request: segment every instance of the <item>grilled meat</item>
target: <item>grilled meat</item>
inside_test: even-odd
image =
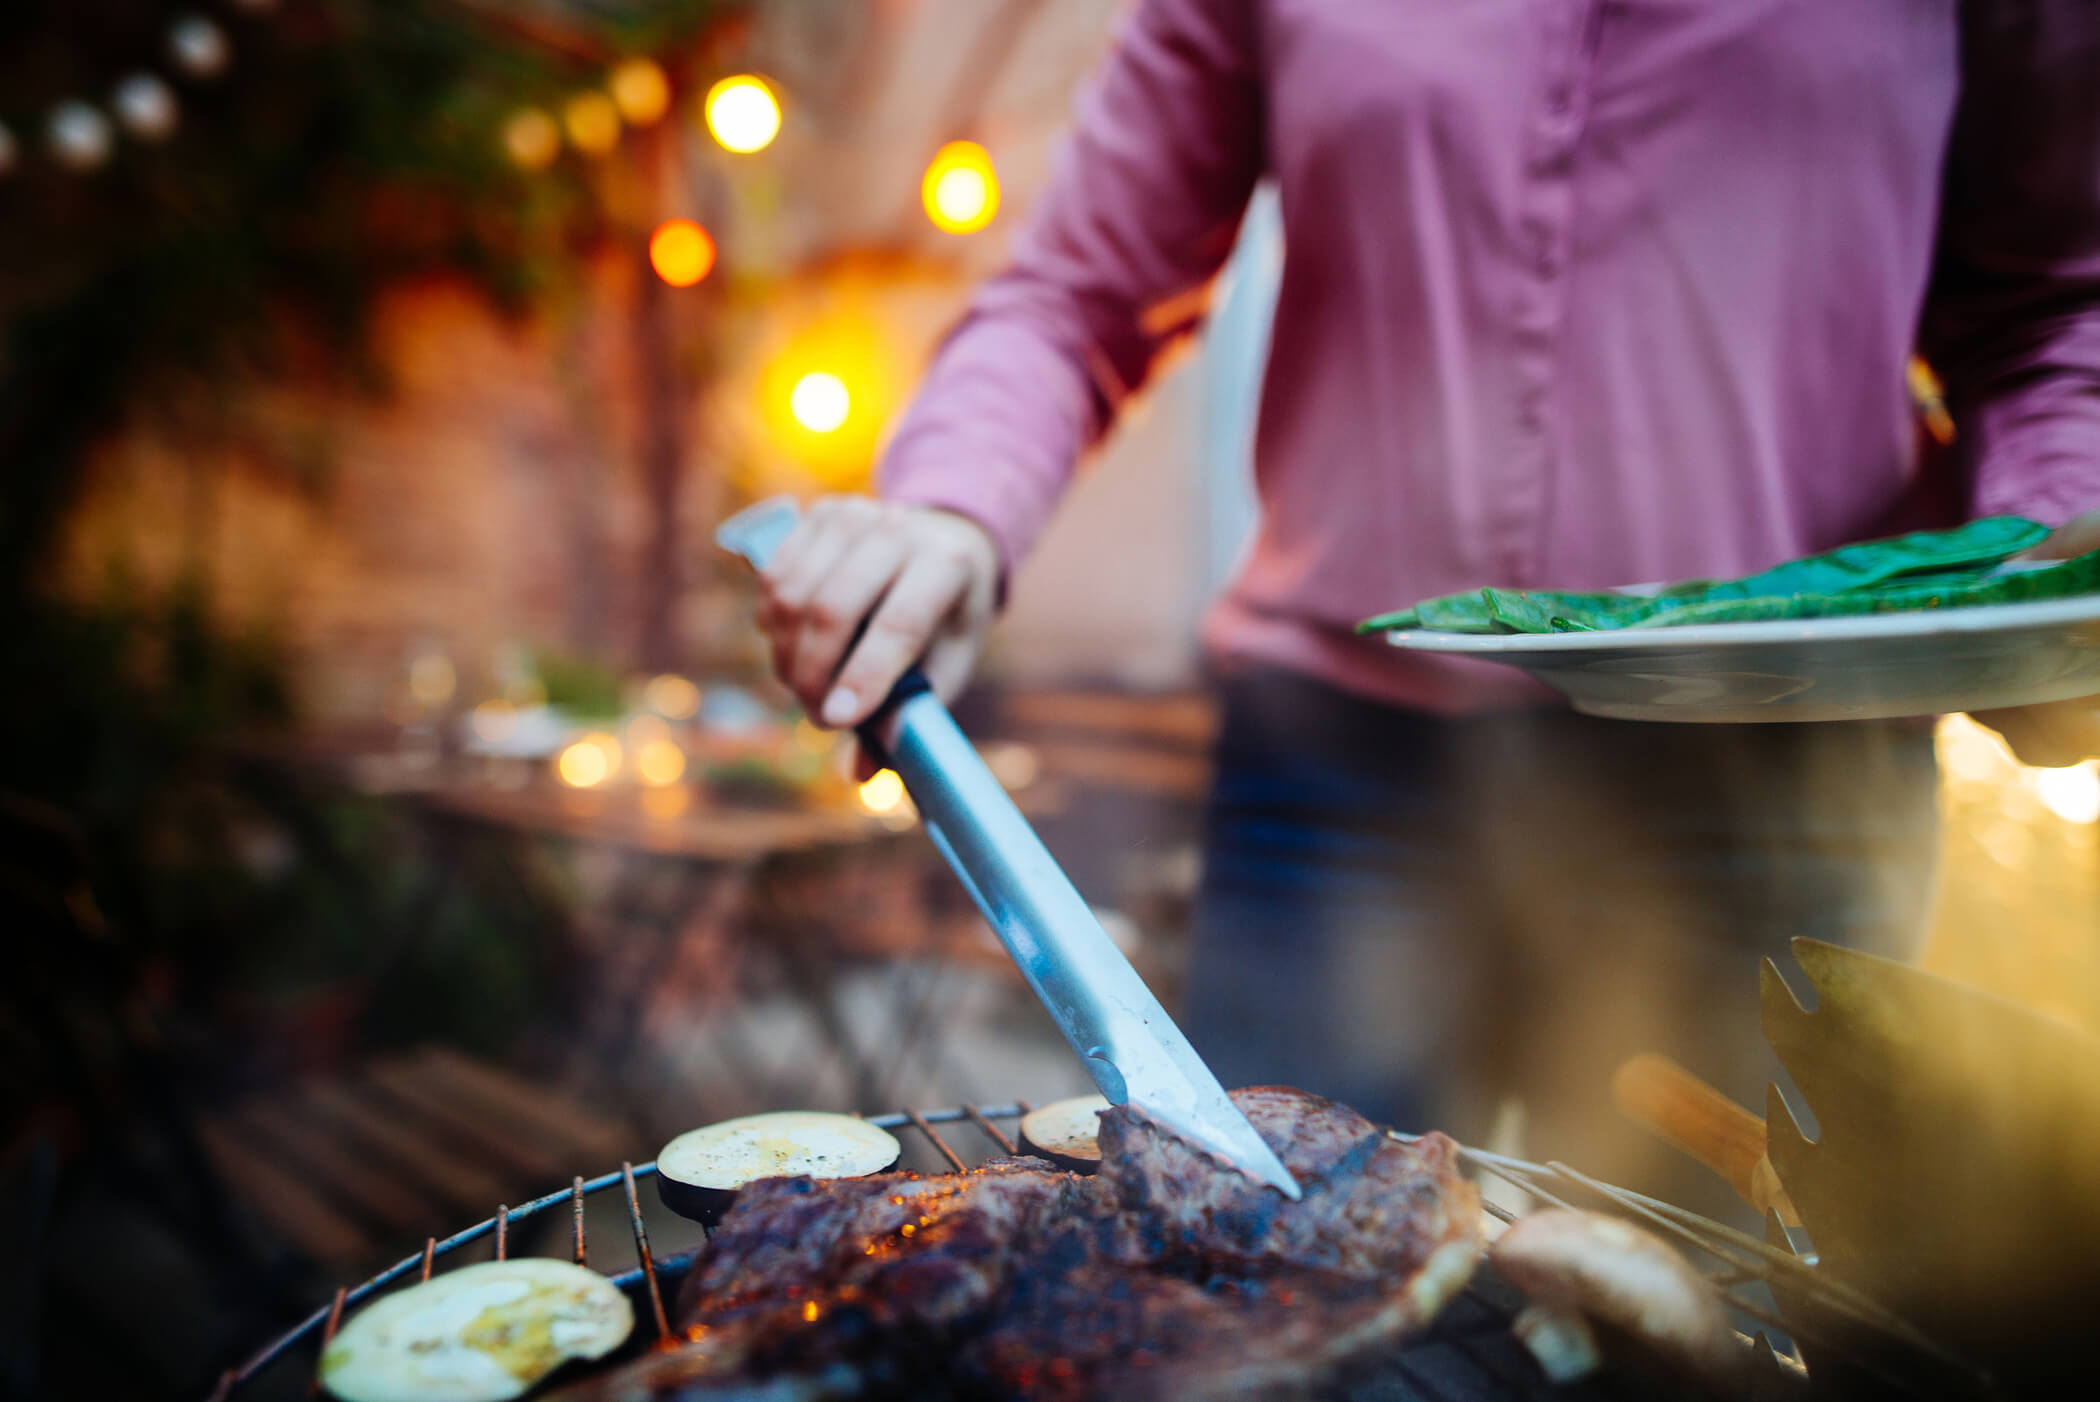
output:
[[[1405,1144],[1346,1107],[1288,1088],[1256,1088],[1232,1097],[1305,1189],[1295,1205],[1244,1174],[1221,1170],[1206,1154],[1136,1111],[1115,1109],[1101,1116],[1102,1163],[1092,1215],[1063,1220],[1010,1286],[996,1320],[966,1349],[963,1361],[990,1394],[1044,1398],[1260,1398],[1300,1396],[1344,1360],[1425,1325],[1468,1280],[1480,1252],[1478,1194],[1456,1174],[1455,1145],[1440,1135]]]
[[[1237,1091],[1233,1098],[1306,1188],[1300,1203],[1214,1161],[1137,1111],[1116,1108],[1102,1115],[1102,1171],[1085,1179],[1032,1159],[1003,1159],[973,1173],[928,1179],[896,1174],[848,1181],[765,1180],[745,1190],[688,1278],[677,1314],[689,1341],[572,1393],[601,1402],[678,1398],[954,1397],[1252,1399],[1302,1395],[1347,1359],[1422,1327],[1467,1280],[1480,1253],[1478,1195],[1457,1175],[1453,1144],[1436,1134],[1404,1144],[1344,1107],[1292,1089]]]

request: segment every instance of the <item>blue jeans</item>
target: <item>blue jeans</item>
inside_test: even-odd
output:
[[[1479,1144],[1512,1100],[1521,1103],[1527,1156],[1560,1158],[1612,1182],[1687,1197],[1680,1163],[1616,1113],[1608,1089],[1613,1068],[1638,1051],[1664,1052],[1760,1113],[1777,1067],[1758,1030],[1758,965],[1767,956],[1788,970],[1787,939],[1799,934],[1907,957],[1923,939],[1939,840],[1931,730],[1908,722],[1749,726],[1653,725],[1600,720],[1553,709],[1446,719],[1387,707],[1273,671],[1227,678],[1183,1018],[1192,1039],[1226,1084],[1289,1083],[1324,1093],[1401,1127],[1437,1127]]]

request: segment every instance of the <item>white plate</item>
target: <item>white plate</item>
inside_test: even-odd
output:
[[[1485,658],[1521,668],[1565,693],[1578,711],[1611,718],[1695,722],[1817,721],[1927,715],[2037,703],[2100,694],[2100,594],[2036,602],[1809,620],[1706,624],[1666,628],[1543,634],[1474,635],[1424,630],[1389,631],[1388,642],[1405,649]]]

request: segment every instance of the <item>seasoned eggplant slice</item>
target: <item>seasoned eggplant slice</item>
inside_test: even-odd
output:
[[[852,1116],[825,1112],[793,1111],[754,1115],[720,1122],[681,1134],[664,1146],[657,1159],[658,1195],[668,1208],[711,1228],[746,1184],[764,1178],[805,1176],[817,1179],[856,1178],[887,1171],[897,1165],[900,1143],[884,1129]]]
[[[1064,1168],[1084,1173],[1094,1173],[1101,1163],[1101,1151],[1098,1141],[1099,1115],[1110,1108],[1110,1102],[1099,1094],[1056,1101],[1031,1111],[1021,1120],[1020,1129],[1023,1152],[1036,1154]]]
[[[570,1359],[601,1359],[625,1341],[634,1326],[631,1303],[609,1279],[587,1268],[552,1259],[521,1258],[477,1264],[451,1271],[377,1301],[352,1317],[326,1348],[319,1367],[321,1384],[342,1402],[497,1402],[518,1396]]]

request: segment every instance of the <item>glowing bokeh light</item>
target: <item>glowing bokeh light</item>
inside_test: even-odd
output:
[[[620,114],[629,124],[639,127],[651,125],[663,116],[669,105],[670,87],[662,68],[650,58],[638,57],[621,62],[612,71],[608,84],[611,97]]]
[[[451,700],[456,691],[457,675],[452,662],[443,653],[427,652],[416,657],[410,664],[408,682],[409,691],[417,703],[427,708],[442,707]]]
[[[539,171],[550,165],[559,153],[561,141],[560,128],[549,114],[537,107],[526,107],[512,114],[502,128],[502,145],[507,158],[518,168],[528,171]]]
[[[557,773],[564,783],[577,788],[591,788],[603,783],[617,771],[622,755],[620,744],[612,735],[601,732],[594,732],[580,738],[564,748],[557,757]]]
[[[658,715],[671,720],[687,720],[698,714],[701,703],[701,689],[687,678],[667,673],[652,678],[644,689],[643,698],[645,706]]]
[[[959,228],[973,226],[985,210],[989,200],[988,186],[982,172],[966,167],[959,167],[945,171],[936,183],[934,194],[935,209],[944,227]]]
[[[518,723],[517,710],[509,701],[501,699],[488,699],[473,707],[469,722],[473,735],[487,744],[502,744],[514,734]]]
[[[985,755],[988,767],[1004,788],[1016,792],[1027,788],[1035,783],[1040,774],[1040,760],[1034,748],[1023,743],[1013,742],[990,747]]]
[[[898,809],[905,799],[905,789],[899,776],[893,770],[883,769],[858,786],[859,801],[866,810],[877,815],[888,814]]]
[[[790,395],[790,407],[795,421],[808,431],[819,434],[833,433],[844,424],[850,412],[851,396],[843,381],[833,374],[818,371],[803,375],[796,382]]]
[[[673,219],[661,224],[652,234],[649,245],[649,255],[652,267],[665,282],[674,287],[690,287],[705,278],[714,265],[716,254],[714,240],[701,225],[686,219]]]
[[[2089,824],[2100,820],[2100,767],[2089,761],[2076,766],[2037,770],[2034,776],[2035,789],[2044,806],[2066,823]]]
[[[1000,185],[988,151],[976,142],[956,141],[943,146],[928,166],[922,181],[922,200],[930,220],[943,231],[956,234],[969,234],[987,226],[997,214]]]
[[[620,131],[620,114],[612,99],[603,93],[592,91],[577,94],[565,104],[563,114],[565,128],[570,141],[578,150],[593,156],[601,156],[611,151],[618,142]]]
[[[740,480],[739,485],[766,496],[778,492],[858,492],[870,489],[873,464],[905,387],[899,368],[911,358],[912,346],[895,335],[880,298],[894,295],[852,273],[807,294],[803,305],[783,308],[777,333],[750,358],[755,372],[749,386],[766,431],[769,466]],[[843,398],[844,418],[833,428],[821,431],[829,416],[808,420],[800,410],[821,409],[827,398],[835,415]],[[803,385],[810,375],[828,376],[844,389]]]
[[[774,140],[781,126],[780,106],[770,87],[761,79],[752,75],[736,75],[722,80],[713,86],[705,98],[704,113],[706,125],[717,142],[731,152],[746,154],[762,150]]]
[[[687,761],[684,752],[675,742],[667,739],[655,739],[642,744],[637,751],[635,758],[636,773],[644,784],[660,787],[676,783],[685,775]]]

